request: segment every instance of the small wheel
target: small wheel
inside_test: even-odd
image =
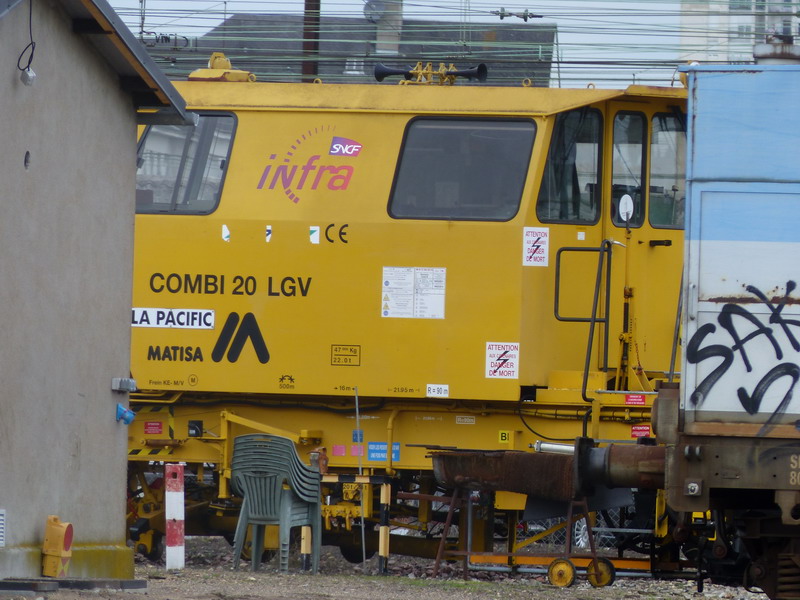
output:
[[[605,558],[596,558],[597,570],[595,570],[595,561],[590,561],[586,569],[587,579],[593,587],[602,587],[610,585],[615,581],[615,568],[612,562]]]
[[[569,587],[574,583],[576,571],[575,567],[571,560],[564,558],[555,558],[550,564],[548,568],[548,581],[553,585],[560,587]]]
[[[590,548],[588,527],[586,521],[588,517],[584,517],[574,523],[573,530],[573,544],[575,548],[586,549]]]

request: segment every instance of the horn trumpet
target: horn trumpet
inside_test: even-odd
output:
[[[446,75],[451,75],[457,77],[466,77],[470,79],[476,79],[480,82],[484,82],[487,80],[488,70],[484,63],[481,63],[476,66],[464,70],[448,71]]]
[[[413,75],[410,70],[393,68],[387,66],[381,63],[377,63],[374,68],[374,77],[379,82],[383,81],[387,76],[402,75],[407,80],[412,79]]]

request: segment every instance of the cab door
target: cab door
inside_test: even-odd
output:
[[[603,114],[597,106],[583,106],[546,117],[541,128],[540,139],[547,141],[547,150],[535,203],[535,215],[526,224],[526,250],[549,258],[541,263],[526,262],[523,292],[527,308],[523,314],[523,329],[529,337],[529,345],[542,349],[526,368],[530,370],[529,380],[538,385],[549,385],[551,373],[569,371],[580,375],[585,367],[599,250],[602,244],[603,232],[601,221],[601,180],[603,137]],[[598,328],[594,327],[593,348],[603,348]]]
[[[612,351],[612,370],[618,367],[617,389],[651,389],[650,378],[666,376],[677,357],[673,358],[683,253],[682,247],[685,147],[685,122],[679,109],[662,100],[637,98],[631,101],[610,102],[606,113],[604,213],[602,217],[605,239],[613,241],[610,322],[609,337],[613,344],[617,344],[616,352]]]

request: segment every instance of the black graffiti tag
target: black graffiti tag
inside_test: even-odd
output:
[[[783,356],[779,343],[775,339],[775,337],[770,327],[763,325],[760,319],[741,306],[729,303],[724,305],[718,317],[718,322],[731,336],[735,343],[731,346],[730,350],[734,351],[739,351],[746,368],[747,372],[751,372],[752,368],[745,349],[745,344],[759,336],[764,335],[768,338],[772,345],[776,355],[776,359],[781,360]],[[753,324],[757,328],[743,338],[741,338],[733,322],[733,316],[738,316],[743,318]]]
[[[738,304],[728,303],[723,306],[717,319],[718,324],[731,336],[731,345],[713,344],[703,347],[704,340],[718,329],[714,324],[708,323],[698,328],[687,345],[686,357],[689,363],[698,364],[709,359],[720,359],[719,363],[697,386],[690,396],[690,401],[695,408],[701,406],[712,389],[731,367],[738,351],[747,372],[752,372],[752,365],[746,351],[746,344],[763,336],[768,340],[775,354],[776,361],[783,360],[784,353],[772,327],[763,323],[760,318]],[[786,410],[793,396],[793,391],[800,378],[800,366],[789,361],[773,366],[760,380],[751,394],[743,387],[738,387],[737,396],[742,407],[750,415],[756,414],[768,390],[777,382],[785,377],[790,377],[790,385],[785,395],[765,425],[765,429],[775,423]],[[787,319],[781,314],[789,300],[789,296],[796,287],[794,280],[786,283],[786,293],[776,305],[765,294],[753,286],[747,286],[746,290],[758,298],[770,311],[769,324],[779,326],[792,349],[800,352],[800,343],[789,327],[800,327],[800,320]],[[750,326],[751,330],[743,334],[742,326]]]
[[[784,413],[793,395],[793,390],[795,386],[800,378],[800,367],[792,363],[782,363],[772,368],[759,382],[756,386],[752,396],[741,386],[737,391],[740,402],[747,412],[752,415],[757,413],[760,407],[761,402],[768,389],[778,380],[786,376],[791,377],[792,382],[782,400],[767,423],[768,425],[778,416]]]
[[[730,348],[719,344],[711,345],[704,348],[699,348],[705,338],[716,331],[716,326],[709,323],[700,327],[690,340],[687,346],[687,360],[694,365],[710,358],[720,357],[723,361],[707,376],[703,379],[691,395],[690,400],[693,405],[700,406],[712,388],[725,373],[733,362],[734,354]]]
[[[800,352],[800,344],[789,329],[789,325],[800,327],[800,321],[796,320],[788,320],[784,319],[781,313],[788,301],[790,294],[796,287],[796,282],[789,280],[786,285],[786,293],[776,308],[763,293],[753,286],[747,286],[746,290],[755,295],[771,310],[770,323],[780,325],[794,350]]]

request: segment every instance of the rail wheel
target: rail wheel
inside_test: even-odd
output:
[[[246,562],[251,561],[252,555],[252,544],[249,540],[245,542],[240,555],[241,560]],[[271,561],[276,555],[277,551],[273,549],[263,549],[261,557],[261,562],[264,563]]]
[[[252,553],[252,543],[250,539],[250,534],[248,531],[248,534],[240,554],[240,560],[247,562],[251,561]],[[277,555],[277,550],[264,548],[261,557],[261,562],[265,563],[270,561]],[[232,546],[234,546],[235,540],[232,532],[223,534],[224,539]]]
[[[605,558],[596,558],[596,563],[597,567],[595,570],[595,561],[590,561],[586,568],[587,575],[587,579],[593,587],[602,587],[610,585],[615,581],[615,568],[612,562]]]
[[[360,545],[341,545],[339,548],[341,554],[346,561],[350,563],[362,563],[364,556]],[[374,555],[376,551],[368,549],[366,552],[366,559],[371,559]]]
[[[143,555],[152,562],[157,562],[163,557],[165,546],[163,539],[163,534],[152,530],[140,536],[140,539],[136,546],[136,551]]]
[[[555,558],[550,564],[548,568],[548,581],[553,585],[560,587],[570,587],[575,581],[576,570],[572,561],[566,558]]]

